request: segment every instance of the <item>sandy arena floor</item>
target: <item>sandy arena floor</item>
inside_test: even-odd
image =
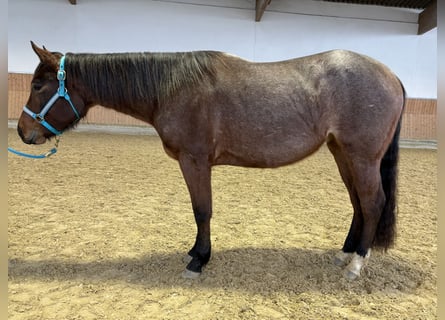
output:
[[[326,148],[298,164],[277,169],[249,169],[234,167],[215,167],[213,173],[214,214],[212,222],[213,257],[199,280],[185,280],[180,275],[184,267],[181,259],[194,242],[195,227],[188,194],[177,163],[165,155],[158,137],[72,132],[62,136],[59,152],[49,159],[35,161],[9,154],[9,319],[301,319],[436,319],[437,243],[437,151],[402,149],[400,159],[399,212],[397,245],[386,254],[374,252],[369,265],[359,280],[350,282],[343,278],[341,270],[332,263],[335,252],[341,248],[352,218],[352,211],[348,196],[332,157]],[[15,130],[9,129],[9,145],[28,152],[46,152],[52,145],[26,146],[20,142]]]

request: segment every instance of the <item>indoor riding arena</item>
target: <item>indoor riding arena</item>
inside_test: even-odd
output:
[[[8,319],[369,319],[437,319],[437,146],[436,125],[437,103],[435,80],[435,29],[417,32],[423,24],[405,21],[434,9],[436,1],[399,1],[399,7],[364,5],[355,0],[346,5],[328,1],[306,1],[306,6],[278,1],[246,1],[241,4],[197,1],[109,1],[114,11],[97,1],[44,1],[39,6],[28,0],[10,2],[8,146],[28,154],[44,154],[54,147],[54,138],[41,145],[26,145],[17,133],[18,122],[31,91],[32,74],[39,61],[29,45],[30,39],[50,50],[68,52],[186,51],[206,48],[229,52],[256,61],[282,60],[285,51],[296,57],[341,46],[381,59],[390,53],[374,48],[379,41],[397,44],[403,52],[397,51],[385,62],[400,78],[406,89],[407,97],[402,119],[398,173],[396,241],[388,251],[373,250],[370,260],[357,280],[347,280],[343,268],[334,264],[334,258],[343,245],[352,221],[353,210],[349,196],[331,152],[325,144],[315,153],[297,163],[272,169],[261,169],[222,165],[212,167],[213,216],[211,222],[212,257],[197,279],[188,279],[181,276],[187,264],[183,260],[195,242],[196,226],[189,193],[178,163],[165,153],[161,139],[151,126],[139,120],[96,105],[75,128],[62,134],[55,154],[43,159],[31,159],[8,152]],[[122,24],[142,24],[144,28],[159,27],[158,34],[145,35],[146,46],[128,39],[113,27],[112,16],[129,14]],[[68,25],[56,30],[48,18],[31,20],[44,28],[32,32],[17,28],[24,20],[22,14],[31,16],[35,10],[52,18],[57,11]],[[75,44],[62,40],[59,34],[73,27],[78,28]],[[312,44],[320,46],[306,52],[289,40],[296,32],[307,49]],[[143,19],[158,16],[167,18],[172,29],[163,29],[162,20],[150,22]],[[99,44],[95,41],[107,32],[105,26],[112,28],[113,37]],[[95,13],[101,15],[103,25],[94,24]],[[312,15],[306,10],[321,10],[323,14]],[[304,32],[296,28],[302,23],[309,27]],[[402,55],[414,47],[417,54]],[[77,21],[68,20],[74,11]],[[13,58],[16,53],[30,58]],[[113,42],[121,36],[122,43]]]

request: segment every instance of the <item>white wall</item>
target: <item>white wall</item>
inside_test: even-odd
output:
[[[30,48],[30,39],[51,50],[67,52],[179,51],[207,49],[226,51],[254,61],[270,61],[296,57],[337,48],[348,49],[369,55],[388,65],[402,80],[410,97],[437,98],[437,51],[436,46],[437,28],[421,36],[417,35],[417,13],[413,11],[371,6],[361,6],[305,0],[296,1],[286,0],[273,0],[259,23],[254,21],[254,10],[255,0],[161,0],[157,1],[143,0],[78,0],[75,6],[69,4],[68,0],[9,0],[8,45],[8,72],[32,73],[39,61]]]

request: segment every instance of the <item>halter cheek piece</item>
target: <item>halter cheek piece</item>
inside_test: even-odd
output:
[[[74,106],[69,95],[67,90],[65,86],[66,73],[64,69],[65,59],[65,54],[61,59],[59,65],[59,69],[57,73],[57,78],[59,81],[59,87],[57,91],[38,114],[31,111],[25,104],[23,111],[37,121],[43,126],[51,132],[57,136],[62,134],[63,132],[56,129],[50,124],[45,120],[45,116],[49,111],[56,101],[60,98],[64,98],[68,102],[76,116],[75,123],[81,118],[77,110]]]

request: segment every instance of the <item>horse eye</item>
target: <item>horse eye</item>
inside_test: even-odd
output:
[[[32,85],[32,89],[35,91],[40,91],[42,88],[43,87],[42,84],[38,83],[33,83]]]

